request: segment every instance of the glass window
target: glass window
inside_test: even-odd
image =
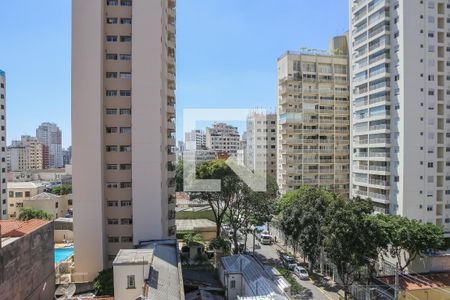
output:
[[[131,38],[132,40],[131,36],[120,36],[120,42],[131,42]]]
[[[131,26],[132,22],[132,19],[130,18],[121,18],[121,24],[130,24]]]
[[[128,97],[131,96],[131,90],[120,90],[120,96],[124,97]]]
[[[107,35],[106,37],[106,41],[109,42],[117,42],[118,38],[116,35]]]
[[[123,115],[131,115],[131,109],[120,109],[120,114]]]
[[[118,22],[118,18],[107,18],[106,20],[107,24],[117,24]]]

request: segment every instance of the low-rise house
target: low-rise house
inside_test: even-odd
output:
[[[46,188],[44,184],[37,182],[7,182],[8,198],[8,212],[9,218],[14,220],[18,215],[20,211],[24,206],[24,200],[28,200],[40,193],[44,192],[45,188]]]
[[[220,280],[225,289],[226,299],[229,300],[242,299],[275,300],[285,300],[290,299],[290,285],[273,267],[262,264],[253,257],[249,255],[235,255],[231,256],[221,257],[218,269]]]
[[[48,221],[34,219],[27,221],[0,221],[0,299],[17,300],[28,299],[32,300],[43,299],[53,299],[55,287],[54,251],[53,228],[53,223]]]
[[[197,234],[201,235],[203,241],[208,242],[216,237],[216,224],[208,219],[177,219],[176,224],[177,232],[181,232]]]
[[[121,249],[117,255],[113,263],[114,281],[114,299],[119,300],[127,300],[131,299],[142,300],[184,300],[184,292],[181,267],[176,240],[160,240],[141,243],[137,249]]]
[[[46,212],[51,215],[56,219],[57,218],[66,216],[69,212],[69,208],[68,201],[67,197],[64,197],[57,195],[45,192],[44,192],[27,199],[23,199],[23,207],[33,208],[37,210],[41,210]]]

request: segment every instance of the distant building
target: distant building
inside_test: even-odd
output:
[[[277,151],[276,147],[277,143],[277,135],[276,131],[277,127],[276,120],[277,122],[277,117],[275,113],[266,114],[261,112],[255,111],[248,115],[246,125],[246,135],[245,148],[246,146],[245,155],[246,155],[245,162],[246,166],[253,171],[272,176],[275,180],[277,177]]]
[[[72,154],[72,146],[70,146],[66,149],[63,149],[63,165],[71,164]]]
[[[224,123],[214,123],[212,127],[206,127],[206,145],[207,149],[215,151],[216,153],[220,153],[235,154],[239,148],[240,142],[240,135],[238,131],[238,128]]]
[[[29,182],[7,182],[8,200],[8,212],[9,218],[13,220],[17,218],[20,211],[24,206],[24,200],[28,200],[32,197],[45,191],[45,185],[39,183]]]
[[[44,145],[38,141],[36,137],[26,135],[22,135],[20,140],[14,140],[11,145],[7,149],[7,161],[8,171],[22,171],[42,169],[44,168]]]
[[[114,300],[127,300],[131,299],[142,300],[185,300],[181,267],[176,240],[162,240],[160,241],[147,242],[141,245],[136,249],[120,249],[113,263],[114,281]]]
[[[264,265],[251,256],[247,255],[235,255],[229,256],[221,257],[219,267],[218,265],[219,279],[225,289],[226,300],[230,300],[239,299],[243,300],[260,299],[271,299],[286,300],[291,299],[290,294],[290,284],[279,274],[277,270],[270,266]]]
[[[48,168],[56,168],[63,167],[62,137],[62,133],[58,126],[54,123],[44,122],[36,129],[36,136],[39,141],[47,148],[48,153],[43,154],[45,155],[46,163],[48,162]]]
[[[26,221],[0,221],[0,234],[1,238],[0,245],[0,298],[9,300],[36,299],[53,299],[55,288],[55,280],[53,222],[37,219]]]
[[[201,150],[206,149],[206,135],[204,131],[198,130],[193,130],[185,133],[185,150]]]
[[[0,191],[0,219],[3,220],[8,218],[7,209],[7,204],[6,183],[5,185],[6,177],[5,179],[7,165],[6,160],[6,122],[5,118],[6,112],[6,76],[4,71],[0,70],[0,172]]]
[[[24,171],[12,171],[7,173],[7,182],[22,182],[37,181],[56,182],[60,182],[64,184],[71,184],[71,179],[72,175],[71,170],[71,165],[66,165],[65,168],[51,169],[28,170]]]
[[[41,210],[49,214],[54,218],[64,217],[68,215],[71,210],[72,206],[72,202],[71,195],[63,195],[59,196],[51,193],[44,192],[23,200],[23,208],[33,208],[37,210]]]
[[[185,161],[189,161],[193,162],[195,159],[195,164],[200,164],[209,161],[213,160],[217,157],[215,151],[209,150],[185,150],[183,153],[183,160]]]

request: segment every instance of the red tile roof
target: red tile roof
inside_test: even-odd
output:
[[[0,221],[0,237],[21,237],[25,235],[33,232],[39,228],[51,222],[47,220],[31,219],[33,220],[25,221],[8,220]]]
[[[410,290],[408,291],[414,290],[440,287],[441,288],[445,288],[450,286],[450,273],[432,273],[428,274],[417,274],[412,277],[417,277],[417,281],[406,277],[400,277],[399,282],[400,288],[404,290]],[[387,276],[385,277],[378,277],[377,279],[381,280],[381,281],[391,285],[395,284],[395,276]]]

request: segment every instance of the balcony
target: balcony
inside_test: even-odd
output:
[[[370,179],[368,184],[375,185],[386,187],[390,185],[390,182],[389,181],[379,180]]]
[[[370,167],[369,165],[369,169],[370,171],[385,172],[390,172],[390,167],[386,166],[381,166],[371,165]]]

